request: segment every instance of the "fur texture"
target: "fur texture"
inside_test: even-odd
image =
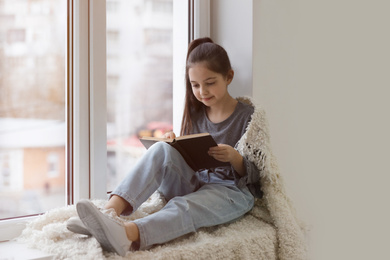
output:
[[[54,259],[143,259],[192,259],[253,259],[268,260],[277,259],[276,252],[277,241],[274,227],[259,218],[263,214],[260,207],[258,212],[249,213],[234,223],[208,228],[204,228],[195,233],[187,235],[164,244],[155,246],[149,250],[129,252],[123,257],[113,253],[103,252],[99,244],[95,238],[73,233],[66,229],[66,221],[71,217],[77,215],[75,205],[51,210],[29,224],[18,239],[19,242],[27,243],[30,247],[35,248],[54,255]],[[152,214],[160,209],[166,204],[160,193],[155,192],[138,210],[128,217],[122,217],[126,222]],[[92,201],[98,206],[103,206],[106,201],[101,200]]]
[[[262,189],[264,196],[259,203],[265,207],[270,214],[271,219],[269,222],[275,226],[277,234],[278,244],[278,257],[282,260],[290,260],[307,259],[308,255],[305,237],[304,227],[297,218],[291,201],[285,192],[283,181],[279,171],[277,161],[271,150],[270,137],[265,112],[260,106],[255,106],[250,98],[241,97],[237,99],[242,102],[249,104],[255,107],[255,111],[245,133],[240,140],[236,148],[241,155],[245,156],[257,166],[260,171],[260,178]]]

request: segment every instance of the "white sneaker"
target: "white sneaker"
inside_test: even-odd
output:
[[[128,240],[124,224],[116,214],[110,214],[110,212],[102,213],[93,203],[88,200],[81,200],[76,204],[77,211],[80,218],[83,223],[87,228],[92,235],[96,238],[101,245],[104,250],[117,253],[122,256],[125,256],[131,245],[131,241]]]
[[[79,217],[75,216],[76,217],[71,217],[67,222],[66,226],[69,231],[80,234],[91,236],[91,234],[80,219]]]

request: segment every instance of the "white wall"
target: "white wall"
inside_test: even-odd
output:
[[[212,0],[213,5],[224,9],[215,12],[212,21],[219,23],[212,28],[225,28],[216,33],[218,41],[235,45],[230,50],[248,48],[246,40],[252,37],[253,63],[247,61],[246,54],[244,63],[234,64],[244,71],[253,69],[253,97],[266,108],[270,125],[273,148],[277,156],[281,170],[286,182],[287,190],[295,205],[299,216],[312,227],[309,239],[311,259],[390,259],[389,244],[390,220],[390,162],[390,118],[390,64],[389,1],[335,0],[322,1],[308,0],[288,1],[284,0],[240,1],[241,7],[232,0]],[[241,10],[253,8],[253,15],[242,16]],[[253,19],[253,29],[246,29],[248,16]],[[236,40],[242,36],[244,41]]]
[[[252,31],[252,0],[210,0],[210,34],[212,39],[217,43],[224,47],[228,53],[235,75],[233,80],[229,87],[230,94],[235,97],[238,96],[252,96],[252,66],[252,33],[247,33]]]

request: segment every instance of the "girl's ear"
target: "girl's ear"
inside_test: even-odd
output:
[[[226,78],[228,86],[232,81],[234,76],[234,71],[231,69],[227,74]]]

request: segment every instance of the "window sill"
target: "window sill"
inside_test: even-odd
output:
[[[11,240],[17,237],[21,234],[23,230],[30,221],[34,220],[37,216],[31,216],[33,217],[15,218],[16,219],[2,220],[0,222],[0,242],[7,241]]]
[[[0,250],[1,254],[0,259],[3,260],[17,260],[21,259],[25,260],[36,259],[53,259],[53,256],[42,252],[40,250],[28,248],[29,247],[25,244],[20,243],[13,240],[21,234],[27,223],[35,219],[38,216],[31,216],[33,217],[28,217],[16,219],[4,220],[0,221]]]
[[[53,259],[54,256],[42,252],[36,249],[32,249],[27,247],[27,245],[19,243],[15,241],[7,241],[3,242],[0,242],[0,245],[1,259],[8,260],[6,259],[13,260],[33,260],[31,259],[38,260],[46,260]]]

